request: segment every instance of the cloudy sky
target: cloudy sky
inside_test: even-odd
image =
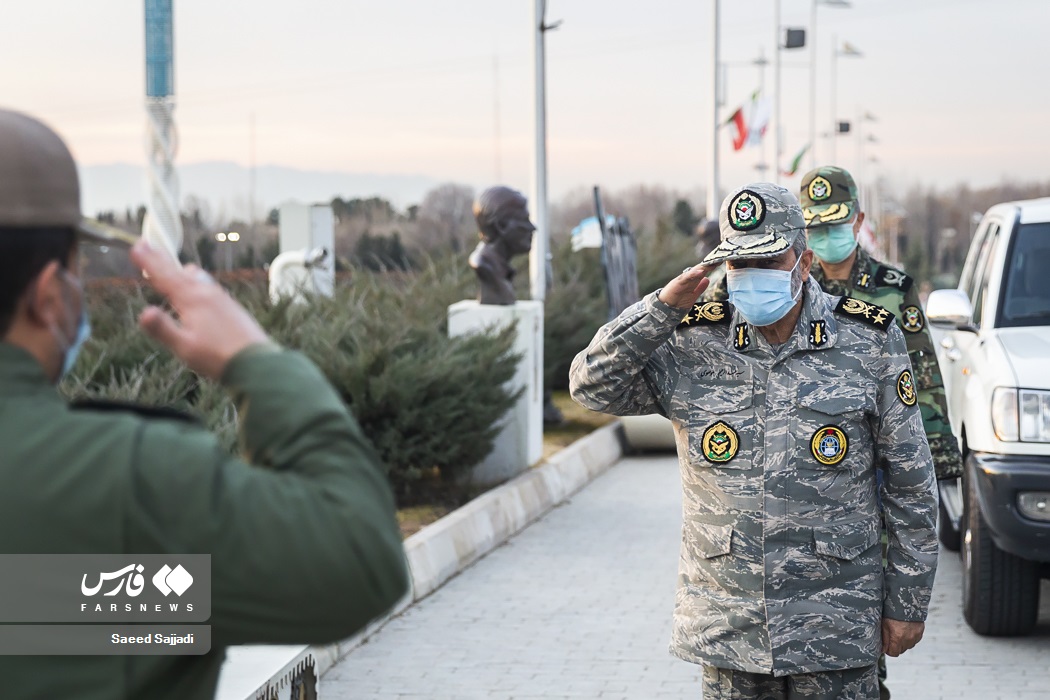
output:
[[[210,0],[175,0],[176,86],[181,162],[222,161],[249,163],[252,119],[256,125],[256,162],[310,170],[416,175],[483,186],[498,181],[528,190],[531,153],[531,0]],[[832,37],[849,41],[863,56],[838,59],[838,115],[845,119],[870,111],[878,120],[864,125],[877,142],[864,144],[864,176],[883,175],[902,189],[918,182],[946,186],[965,181],[979,185],[1003,180],[1047,179],[1050,92],[1044,86],[1050,55],[1046,45],[1046,0],[852,0],[852,8],[819,7],[816,48],[818,129],[825,132],[830,113]],[[550,186],[553,197],[579,186],[648,183],[692,190],[706,185],[712,84],[709,46],[712,0],[548,0],[548,20],[564,23],[548,36]],[[0,32],[0,103],[42,116],[64,135],[81,164],[143,163],[144,119],[143,3],[139,0],[44,0],[7,4]],[[773,45],[773,0],[722,1],[722,55],[728,66],[724,118],[759,85],[759,70],[748,63]],[[809,140],[809,49],[783,52],[782,76],[785,162]],[[755,179],[759,151],[733,153],[723,135],[723,187]],[[811,0],[781,0],[783,26],[808,26]],[[839,164],[857,168],[856,138],[838,137]],[[819,138],[815,152],[820,161],[831,158],[827,140]]]

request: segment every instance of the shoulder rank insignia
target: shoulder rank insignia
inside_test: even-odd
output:
[[[909,305],[902,310],[902,327],[906,332],[915,333],[922,331],[925,325],[925,323],[922,311],[917,306]]]
[[[853,298],[844,296],[836,306],[835,311],[846,315],[883,330],[888,329],[894,318],[893,314],[888,310],[880,306]]]
[[[894,287],[903,292],[907,292],[911,287],[913,283],[912,278],[900,271],[884,265],[880,265],[876,272],[875,281],[877,285]]]
[[[744,351],[751,345],[748,326],[746,323],[741,323],[736,326],[734,332],[734,348],[739,351]]]
[[[823,320],[810,321],[810,331],[809,340],[812,345],[816,347],[820,347],[826,344],[827,338],[826,322]]]
[[[910,370],[904,370],[898,377],[896,385],[898,396],[903,404],[910,407],[916,404],[917,398],[911,372]]]
[[[722,302],[704,302],[695,304],[691,310],[687,313],[679,324],[678,328],[727,322],[731,316],[728,312],[728,305]]]

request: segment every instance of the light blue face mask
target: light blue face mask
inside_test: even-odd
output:
[[[838,263],[847,259],[857,246],[852,223],[844,223],[810,229],[807,234],[808,246],[821,261],[832,264]]]
[[[727,269],[726,278],[730,302],[751,325],[758,326],[768,326],[782,319],[792,308],[801,292],[801,284],[797,293],[792,294],[792,276],[800,261],[801,256],[790,271],[755,268]]]
[[[80,314],[75,336],[66,349],[58,381],[64,379],[72,369],[84,344],[91,337],[91,329],[86,306],[83,285],[78,281],[69,282],[78,289],[80,296]],[[67,345],[60,331],[53,331],[56,337],[62,345]],[[62,273],[67,280],[71,280],[71,276],[67,273]]]

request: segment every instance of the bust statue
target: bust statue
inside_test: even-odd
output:
[[[475,271],[479,284],[478,301],[483,304],[512,305],[517,301],[513,284],[514,271],[510,263],[512,256],[530,252],[534,227],[529,218],[526,199],[520,192],[504,186],[496,186],[484,190],[474,203],[473,209],[481,240],[469,257],[468,263]]]

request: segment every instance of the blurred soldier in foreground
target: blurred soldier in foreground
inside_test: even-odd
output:
[[[177,320],[159,307],[147,307],[140,317],[141,328],[203,377],[224,384],[240,409],[243,461],[227,454],[211,434],[186,420],[138,414],[127,406],[73,410],[54,387],[70,369],[90,331],[77,247],[83,238],[110,241],[122,235],[81,219],[75,163],[61,139],[45,125],[21,113],[0,111],[0,439],[0,552],[12,554],[166,553],[211,554],[212,651],[204,656],[122,656],[0,657],[0,676],[9,695],[23,699],[212,699],[226,645],[252,643],[325,643],[348,637],[395,603],[406,592],[407,576],[392,497],[372,447],[334,390],[307,358],[272,344],[253,318],[202,271],[180,266],[165,253],[140,242],[131,251],[132,260],[177,313]]]
[[[879,698],[876,665],[880,651],[895,657],[916,645],[923,633],[936,566],[935,483],[903,336],[888,310],[859,300],[825,294],[809,276],[813,253],[806,250],[799,202],[784,188],[761,182],[736,191],[724,201],[720,214],[721,243],[699,265],[692,267],[600,329],[590,346],[575,358],[570,377],[572,396],[589,409],[620,415],[663,414],[675,425],[683,487],[683,537],[671,652],[683,659],[704,665],[704,698]],[[695,303],[709,285],[706,274],[726,260],[730,302]],[[882,488],[890,540],[887,568],[883,569],[875,465],[888,464]]]

